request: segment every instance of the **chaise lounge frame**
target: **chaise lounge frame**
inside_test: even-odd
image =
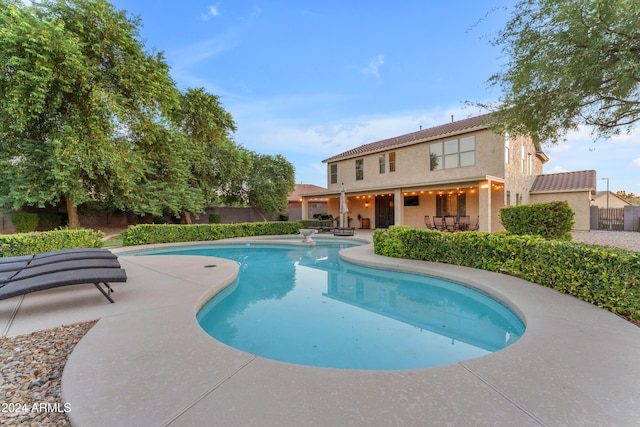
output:
[[[15,257],[0,259],[0,300],[43,290],[70,285],[91,283],[112,303],[111,293],[115,292],[109,284],[111,282],[126,282],[127,278],[125,270],[121,268],[116,256],[107,250],[64,250],[23,257]]]

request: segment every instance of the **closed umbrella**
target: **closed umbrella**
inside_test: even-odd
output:
[[[346,194],[343,182],[340,197],[340,226],[341,228],[345,228],[345,216],[348,212],[348,209],[346,195]]]

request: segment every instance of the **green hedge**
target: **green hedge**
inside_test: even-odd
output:
[[[552,288],[632,319],[640,319],[640,252],[559,240],[547,240],[537,236],[520,236],[503,233],[487,233],[475,232],[445,233],[428,230],[418,230],[407,227],[392,227],[387,231],[376,230],[373,236],[375,253],[380,255],[452,264],[515,275],[528,281]]]
[[[38,223],[38,215],[35,213],[30,213],[18,212],[10,215],[11,221],[17,233],[26,233],[31,232],[36,230]]]
[[[25,233],[5,235],[0,235],[0,256],[4,257],[13,256],[29,255],[61,249],[74,248],[102,247],[103,232],[86,229],[64,229],[51,231]]]
[[[566,201],[554,201],[552,202],[541,203],[513,206],[508,206],[500,208],[500,215],[501,221],[504,227],[508,232],[519,235],[539,235],[549,239],[558,239],[571,240],[571,236],[570,232],[574,224],[574,213]]]
[[[162,224],[148,224],[131,226],[122,233],[124,246],[129,246],[147,244],[218,240],[227,238],[269,235],[275,235],[298,234],[302,224],[297,222],[259,222],[255,223],[221,224],[204,224],[184,225]]]

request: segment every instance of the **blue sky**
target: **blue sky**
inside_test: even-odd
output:
[[[491,74],[497,72],[506,60],[489,41],[506,22],[512,0],[459,1],[454,4],[432,0],[406,0],[395,4],[379,1],[255,1],[234,0],[181,2],[165,0],[111,0],[115,6],[142,18],[141,36],[147,48],[164,52],[173,78],[181,89],[201,87],[220,97],[224,108],[231,113],[237,124],[235,142],[257,153],[284,155],[296,168],[296,181],[326,187],[326,166],[322,160],[360,145],[449,122],[452,118],[461,119],[482,113],[464,102],[497,100],[501,93],[485,84]],[[591,169],[598,171],[598,190],[605,190],[607,176],[612,191],[623,190],[640,194],[640,130],[608,141],[593,142],[586,129],[569,135],[568,141],[544,149],[551,160],[545,165],[545,173]]]

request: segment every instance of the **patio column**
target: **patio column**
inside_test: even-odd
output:
[[[301,219],[304,220],[308,219],[308,210],[309,212],[308,205],[308,200],[306,197],[302,197],[301,200]]]
[[[404,225],[404,220],[403,197],[401,188],[394,190],[394,225]]]
[[[485,181],[481,181],[479,187],[479,231],[486,232],[491,232],[492,211],[491,194],[491,190],[492,184],[490,180]]]

